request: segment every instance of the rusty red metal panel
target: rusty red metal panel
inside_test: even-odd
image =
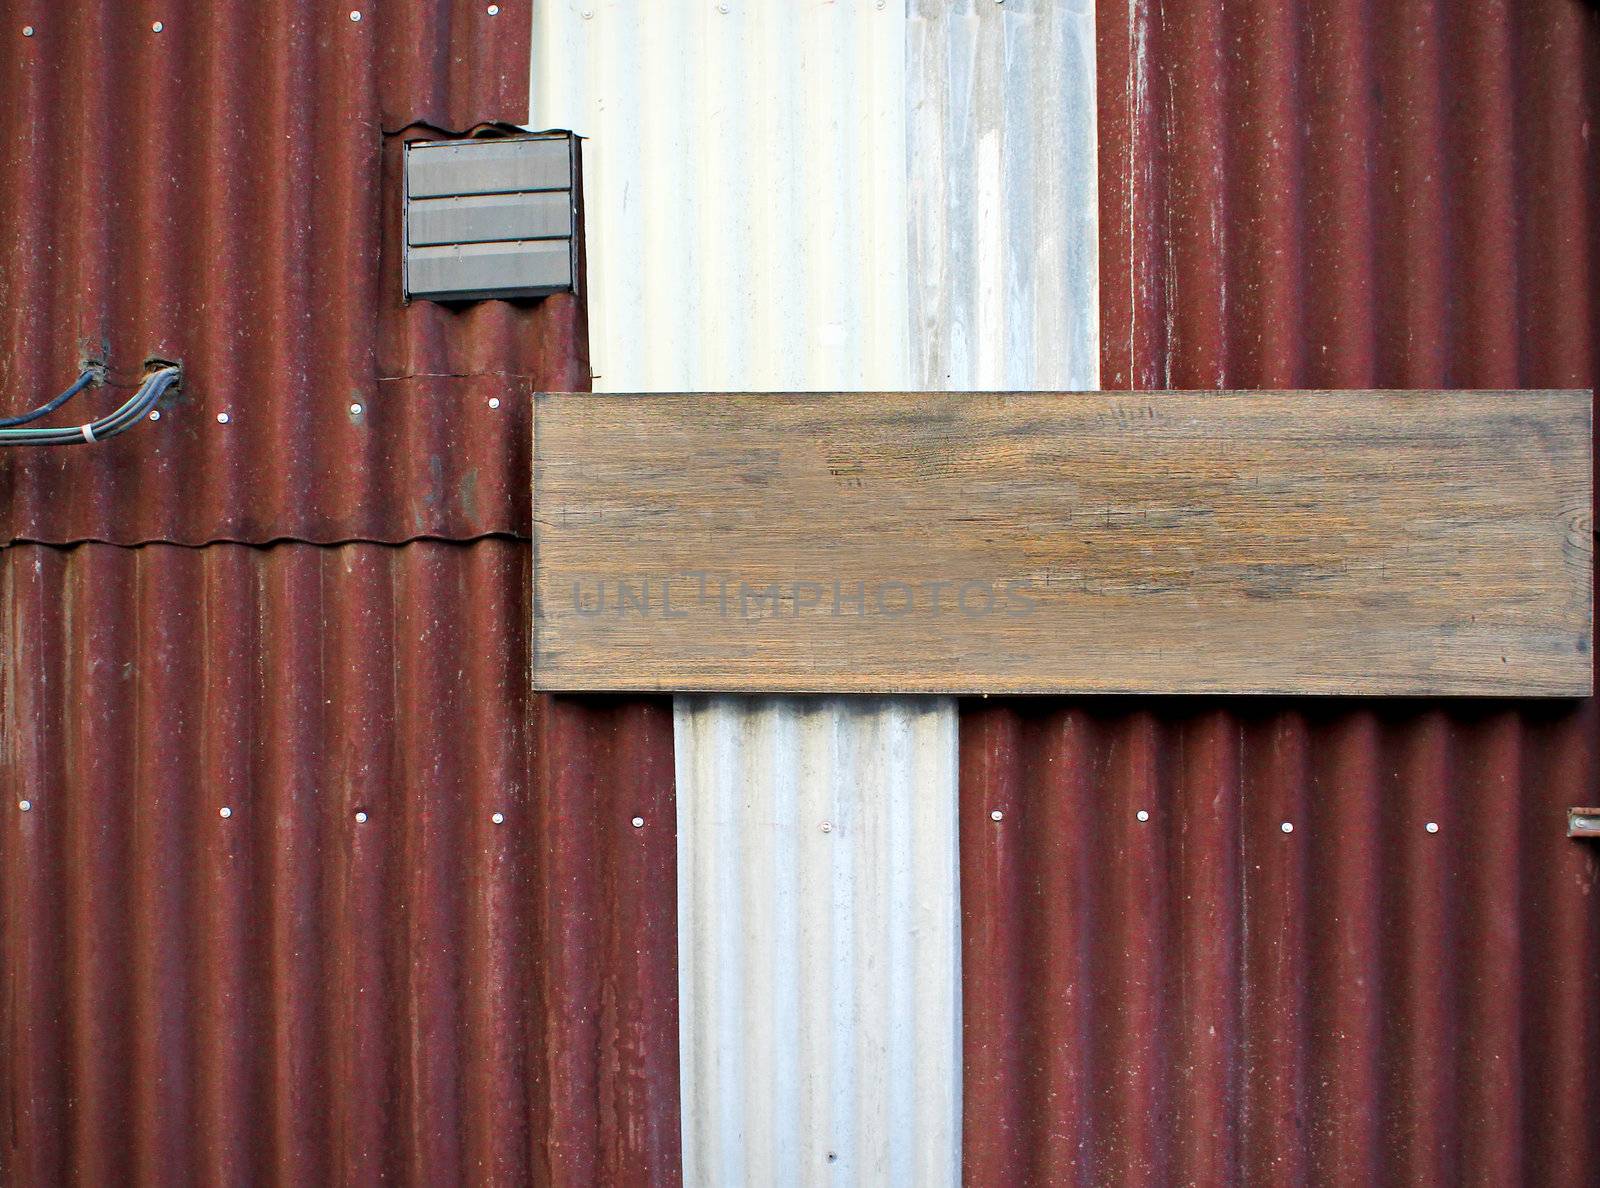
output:
[[[109,360],[118,383],[131,384],[147,355],[182,359],[185,388],[161,419],[98,447],[6,452],[0,460],[0,540],[148,542],[409,540],[527,532],[527,394],[536,387],[585,388],[589,380],[580,302],[568,294],[540,302],[402,303],[399,268],[399,153],[402,139],[525,119],[531,23],[526,0],[500,4],[497,17],[479,2],[236,5],[198,0],[102,2],[7,10],[0,65],[8,90],[0,159],[0,411],[19,410],[64,387],[87,352]],[[104,389],[78,398],[84,409],[107,406],[121,397]]]
[[[1596,788],[1600,718],[1591,699],[1568,704],[1176,701],[979,703],[964,707],[961,755],[966,1177],[972,1182],[1593,1182],[1600,1155],[1600,1037],[1591,1020],[1600,985],[1597,850],[1565,835],[1565,811]],[[1600,14],[1576,0],[1472,4],[1430,0],[1374,5],[1356,0],[1105,0],[1098,8],[1103,377],[1107,387],[1593,386],[1596,354],[1597,162],[1591,135],[1600,101]]]
[[[348,1182],[672,1182],[678,1166],[675,898],[670,707],[664,703],[550,702],[528,692],[528,548],[519,541],[376,546],[13,546],[0,552],[0,1053],[0,1179],[7,1183]]]

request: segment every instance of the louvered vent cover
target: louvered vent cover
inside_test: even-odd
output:
[[[412,141],[406,146],[404,286],[408,299],[455,300],[540,296],[572,289],[575,275],[576,175],[576,137],[565,133],[453,141]]]

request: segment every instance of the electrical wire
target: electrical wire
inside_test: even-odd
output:
[[[171,386],[180,378],[181,372],[178,366],[167,366],[150,373],[130,398],[109,414],[79,426],[47,428],[0,428],[0,446],[34,445],[41,446],[93,443],[124,432],[146,416]],[[58,396],[56,407],[65,399]]]
[[[102,369],[96,366],[85,369],[71,386],[50,401],[26,413],[9,417],[0,418],[0,428],[22,425],[41,418],[57,410],[91,383],[99,381],[102,377]]]

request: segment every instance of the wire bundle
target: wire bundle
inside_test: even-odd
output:
[[[150,373],[130,398],[107,415],[78,426],[19,428],[54,412],[91,383],[101,379],[100,368],[86,369],[70,387],[47,403],[19,416],[0,419],[0,446],[33,445],[41,446],[92,443],[124,432],[150,412],[169,388],[179,379],[181,372],[177,366],[165,366]]]

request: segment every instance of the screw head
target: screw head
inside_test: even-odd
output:
[[[18,807],[20,811],[26,812],[31,810],[32,806],[31,801],[26,799],[18,801]]]
[[[364,811],[358,811],[354,814],[354,818],[357,823],[365,823],[368,818],[368,814]]]
[[[153,32],[158,33],[162,32],[164,27],[161,21],[157,20],[152,23],[151,28]]]
[[[1426,831],[1431,834],[1435,834],[1439,832],[1439,826],[1437,822],[1432,821],[1428,821],[1425,826]]]
[[[631,820],[631,824],[633,828],[638,829],[643,827],[645,823],[643,816],[634,816]]]
[[[827,821],[820,822],[820,831],[826,834],[832,832],[833,826],[831,822]]]
[[[1136,815],[1136,819],[1141,822],[1147,822],[1149,819],[1149,814],[1147,810],[1142,809],[1137,811]]]
[[[1002,810],[996,809],[991,811],[990,816],[993,821],[998,822],[1004,819]]]
[[[159,421],[161,418],[161,411],[159,409],[150,411],[148,419],[152,421]]]
[[[216,416],[216,420],[221,424],[228,424],[231,420],[229,412],[219,412]]]
[[[1294,827],[1292,823],[1287,821],[1283,821],[1280,827],[1282,832],[1286,834],[1293,832]]]
[[[488,407],[492,409],[498,409],[501,403],[499,397],[491,397],[488,401]]]
[[[352,415],[360,416],[363,411],[363,406],[359,403],[350,403],[349,410]]]
[[[231,818],[232,814],[232,807],[224,806],[219,809],[219,816],[224,819]]]
[[[492,814],[491,820],[495,825],[503,824],[505,819],[503,813],[497,811]]]
[[[492,17],[500,14],[500,7],[497,3],[488,5],[486,10],[488,15]]]
[[[362,18],[362,13],[358,10],[352,10],[349,15],[350,22],[360,22]]]
[[[34,36],[34,27],[30,25],[25,25],[22,30],[23,37],[30,37]]]

